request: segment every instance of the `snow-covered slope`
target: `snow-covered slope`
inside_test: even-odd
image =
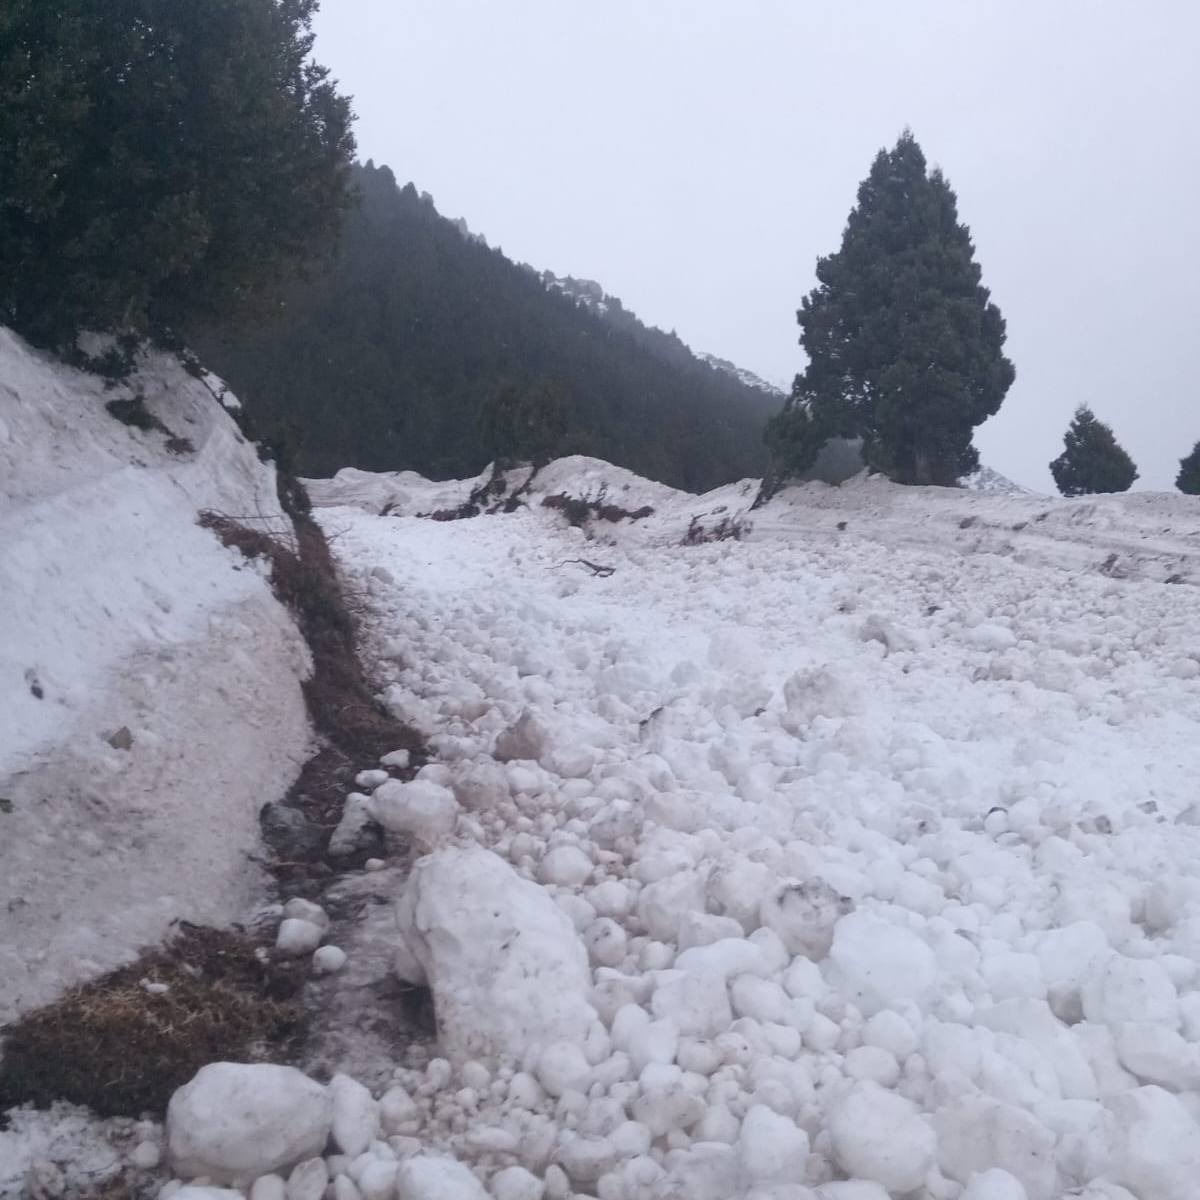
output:
[[[50,999],[62,986],[124,961],[140,946],[157,940],[174,918],[218,922],[240,915],[261,882],[249,859],[257,840],[257,810],[286,789],[306,748],[309,731],[298,683],[307,670],[304,644],[260,574],[196,524],[198,511],[210,508],[282,534],[290,527],[275,498],[273,470],[260,463],[208,386],[164,356],[149,359],[130,385],[106,391],[101,380],[54,364],[0,328],[0,833],[0,1024],[16,1010]],[[105,409],[136,394],[178,441],[169,451],[166,432],[130,428]]]
[[[468,1162],[493,1197],[588,1194],[618,1200],[758,1198],[976,1200],[1188,1200],[1200,1175],[1200,894],[1194,871],[1200,848],[1200,643],[1196,639],[1200,508],[1189,498],[1144,494],[1069,502],[991,492],[897,488],[877,480],[793,488],[751,514],[752,481],[697,498],[638,483],[590,459],[551,464],[533,486],[586,497],[617,492],[655,514],[580,531],[541,505],[456,522],[421,519],[436,488],[413,479],[331,484],[322,520],[371,609],[370,632],[392,707],[428,732],[438,758],[378,809],[425,832],[427,855],[409,881],[397,871],[402,974],[432,984],[448,1060],[398,1059],[387,1104],[423,1152]],[[682,546],[687,529],[740,522],[742,539]],[[461,998],[486,978],[498,982],[474,1034]],[[523,919],[538,931],[522,950],[528,971],[504,973]],[[458,927],[472,909],[486,915],[472,938]],[[374,515],[397,487],[407,492],[387,518]],[[541,906],[549,899],[570,919],[564,933]],[[470,491],[436,484],[439,503]],[[482,1196],[467,1179],[445,1195]]]
[[[1036,495],[1032,490],[1016,483],[992,468],[985,465],[961,480],[961,486],[970,490],[999,492],[1017,495]]]
[[[701,352],[696,356],[714,368],[732,376],[748,386],[783,399],[787,393],[781,388],[764,380],[761,376],[726,359],[710,354]]]

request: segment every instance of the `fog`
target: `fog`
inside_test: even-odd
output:
[[[598,281],[648,323],[675,330],[693,347],[728,358],[785,387],[803,364],[794,311],[814,280],[816,256],[835,251],[857,188],[875,153],[908,126],[954,187],[987,284],[1006,317],[1017,379],[999,415],[978,432],[983,461],[1027,486],[1052,491],[1048,467],[1075,406],[1084,402],[1111,425],[1140,468],[1139,487],[1171,487],[1180,457],[1200,438],[1199,205],[1200,5],[1059,0],[1053,3],[731,0],[517,0],[503,5],[463,0],[328,0],[318,22],[317,54],[355,98],[360,155],[387,164],[516,260]]]

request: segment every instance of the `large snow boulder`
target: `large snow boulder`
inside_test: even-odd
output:
[[[831,978],[848,998],[868,1017],[906,1001],[921,1003],[933,989],[937,973],[936,956],[927,944],[912,930],[892,924],[869,912],[857,911],[843,917],[837,923],[830,952]]]
[[[964,1095],[936,1112],[933,1123],[936,1132],[939,1164],[946,1176],[965,1184],[976,1174],[997,1168],[1005,1170],[1023,1185],[1029,1200],[1049,1200],[1056,1194],[1055,1135],[1027,1111],[981,1094]]]
[[[855,1086],[830,1112],[829,1128],[837,1161],[849,1175],[878,1183],[891,1192],[909,1192],[920,1186],[936,1158],[936,1136],[911,1101],[872,1082],[865,1082]]]
[[[588,1001],[591,983],[586,951],[571,921],[542,887],[521,878],[503,859],[483,848],[442,848],[416,862],[396,911],[404,945],[420,966],[432,991],[442,1052],[457,1061],[499,1055],[522,1058],[530,1051],[561,1040],[582,1043],[596,1015]]]
[[[324,1151],[333,1120],[333,1098],[325,1088],[294,1068],[276,1065],[217,1062],[204,1067],[171,1097],[167,1115],[167,1136],[170,1160],[177,1174],[186,1178],[205,1177],[214,1182],[244,1184],[263,1174],[285,1170]]]
[[[1114,1181],[1132,1190],[1137,1196],[1162,1200],[1189,1200],[1197,1194],[1197,1181],[1200,1177],[1200,1128],[1186,1107],[1174,1096],[1159,1087],[1147,1086],[1125,1092],[1106,1102],[1116,1118],[1117,1137],[1112,1149],[1112,1163],[1108,1173]]]

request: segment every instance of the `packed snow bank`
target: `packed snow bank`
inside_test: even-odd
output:
[[[1195,639],[1200,506],[1188,497],[1141,495],[1068,501],[854,479],[840,488],[805,484],[753,513],[741,484],[698,498],[629,485],[654,516],[579,530],[539,504],[474,520],[434,521],[334,507],[321,516],[371,612],[368,625],[390,706],[425,730],[437,757],[419,775],[441,798],[437,854],[491,855],[565,914],[587,954],[596,1027],[558,1042],[553,1074],[510,1053],[471,1059],[402,1055],[381,1106],[396,1117],[394,1154],[445,1153],[467,1164],[496,1200],[588,1194],[611,1200],[788,1196],[806,1200],[1055,1200],[1060,1196],[1178,1200],[1194,1192],[1200,1131],[1200,886],[1193,880],[1200,847],[1200,646]],[[545,469],[553,490],[583,496],[618,473],[570,461]],[[461,872],[421,884],[422,904],[465,925]],[[690,522],[725,515],[752,523],[741,540],[682,546]],[[485,1033],[492,1014],[462,1012],[455,1038]],[[464,980],[480,947],[464,946],[453,957]],[[466,985],[478,992],[493,969],[487,957]],[[371,1171],[396,1174],[373,1146]],[[578,988],[542,971],[541,988]],[[593,575],[580,558],[612,568]]]
[[[130,384],[106,391],[101,380],[55,364],[0,328],[0,711],[0,1021],[51,997],[65,985],[112,967],[161,936],[173,919],[222,923],[242,913],[261,882],[249,858],[258,840],[257,810],[286,789],[306,751],[308,728],[299,682],[307,670],[307,650],[259,571],[196,524],[199,510],[215,509],[259,528],[285,533],[291,528],[276,502],[273,469],[260,463],[208,386],[165,355],[150,357]],[[131,428],[106,411],[106,403],[141,394],[145,407],[177,440],[172,454],[163,431]]]

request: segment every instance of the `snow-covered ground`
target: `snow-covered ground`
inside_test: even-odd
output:
[[[196,524],[199,511],[210,508],[282,534],[290,528],[276,501],[273,470],[260,462],[210,388],[165,355],[149,358],[128,385],[106,390],[101,379],[62,367],[0,327],[0,1022],[160,940],[174,918],[221,923],[239,917],[261,894],[262,874],[250,861],[258,839],[257,809],[284,793],[308,747],[309,733],[299,682],[307,672],[306,648],[259,571]],[[131,428],[106,411],[106,404],[137,396],[179,441],[171,452],[164,431]]]
[[[1066,502],[1000,491],[897,488],[875,479],[793,488],[752,512],[757,480],[690,497],[589,458],[508,474],[526,502],[514,512],[438,521],[490,478],[445,483],[348,471],[310,488],[365,622],[366,655],[391,709],[426,733],[434,757],[407,783],[364,763],[342,833],[371,818],[393,834],[390,858],[333,881],[325,899],[337,922],[301,901],[282,911],[281,944],[317,956],[323,998],[353,1018],[306,1065],[327,1087],[280,1067],[214,1065],[175,1095],[163,1139],[177,1175],[265,1200],[869,1200],[1194,1200],[1200,1175],[1200,711],[1200,505],[1186,497],[1143,494]],[[368,1006],[394,1002],[389,976],[431,988],[439,1023],[436,1045],[380,1036]],[[575,529],[542,499],[563,494],[653,514]],[[24,1114],[8,1144],[52,1156],[57,1124]],[[157,1129],[122,1130],[126,1156],[157,1156]],[[172,1188],[174,1200],[237,1200],[235,1193]]]
[[[443,1058],[398,1063],[386,1107],[392,1140],[339,1167],[362,1182],[369,1165],[421,1149],[467,1162],[498,1200],[592,1194],[606,1200],[755,1198],[1025,1200],[1188,1200],[1200,1179],[1200,793],[1200,506],[1188,498],[1144,494],[1069,502],[995,492],[896,488],[874,479],[794,488],[752,513],[753,482],[686,497],[589,459],[555,462],[533,481],[528,509],[450,522],[413,516],[460,504],[473,486],[349,473],[315,490],[341,562],[369,603],[370,647],[391,707],[428,734],[437,757],[412,784],[385,783],[369,802],[376,819],[414,839],[425,858],[390,875],[399,924],[397,970],[433,987]],[[539,499],[564,492],[657,511],[645,519],[573,529]],[[743,523],[743,539],[682,546],[692,520]],[[437,1196],[474,1195],[462,1180]]]

